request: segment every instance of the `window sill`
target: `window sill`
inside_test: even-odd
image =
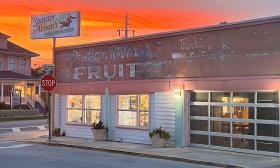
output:
[[[141,128],[127,127],[121,126],[117,126],[114,128],[120,129],[124,129],[133,130],[146,131],[150,131],[150,129],[148,128]]]
[[[89,124],[80,123],[76,123],[72,122],[73,123],[69,122],[67,123],[66,124],[66,125],[77,126],[82,126],[91,127],[91,125]]]

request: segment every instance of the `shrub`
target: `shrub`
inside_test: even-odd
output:
[[[151,132],[149,132],[150,139],[153,135],[158,134],[160,138],[168,140],[166,139],[170,139],[170,135],[166,130],[161,127],[153,129]]]
[[[0,102],[0,110],[9,110],[10,108],[10,106],[6,104],[4,103],[6,102]]]
[[[92,125],[92,129],[108,129],[104,126],[106,125],[100,120],[100,121],[96,123],[95,121]]]
[[[63,131],[59,128],[55,128],[53,131],[53,136],[65,136],[65,132]]]

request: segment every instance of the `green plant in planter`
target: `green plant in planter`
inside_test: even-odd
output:
[[[102,123],[101,119],[99,122],[96,122],[92,123],[92,130],[95,129],[104,129],[108,130],[107,126],[106,128],[104,123],[103,121]]]
[[[169,138],[170,140],[170,135],[166,130],[161,127],[153,129],[151,132],[149,132],[150,139],[151,137],[152,139],[153,135],[158,134],[160,138],[168,140]]]
[[[107,127],[105,127],[104,123],[101,121],[97,122],[98,123],[94,122],[92,125],[92,128],[91,129],[95,140],[98,141],[105,140],[106,138],[106,132],[108,131]]]

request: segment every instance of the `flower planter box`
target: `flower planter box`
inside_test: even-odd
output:
[[[164,148],[166,147],[167,140],[166,139],[160,138],[159,134],[155,134],[149,139],[151,139],[152,145],[153,147]]]
[[[93,134],[95,142],[96,141],[101,141],[105,140],[106,136],[106,131],[107,133],[106,129],[92,129]]]

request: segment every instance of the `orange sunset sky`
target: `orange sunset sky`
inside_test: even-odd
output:
[[[40,57],[33,58],[31,66],[35,67],[45,63],[51,63],[52,51],[51,53],[52,41],[51,39],[30,40],[30,25],[31,15],[44,13],[77,10],[81,11],[81,37],[70,37],[57,40],[57,46],[61,46],[75,44],[92,42],[120,38],[116,30],[122,28],[124,24],[124,16],[128,12],[130,25],[129,28],[135,30],[136,36],[141,35],[165,31],[195,27],[217,24],[224,21],[229,22],[279,15],[280,13],[280,0],[70,0],[0,0],[0,32],[12,36],[9,40],[18,44],[25,48],[40,54]]]

